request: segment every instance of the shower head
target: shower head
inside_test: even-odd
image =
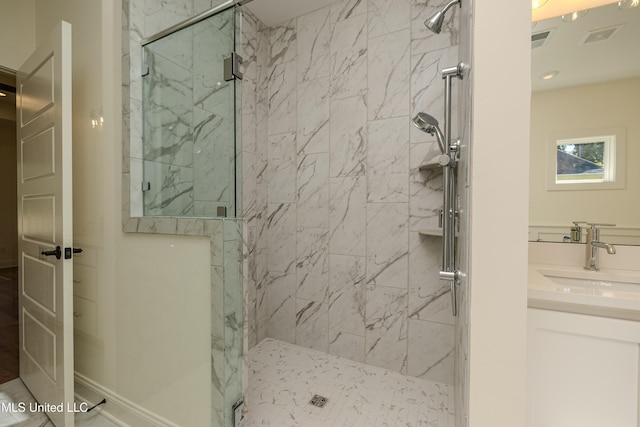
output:
[[[444,20],[446,12],[454,5],[457,4],[461,5],[461,0],[452,0],[440,11],[439,11],[425,21],[425,26],[434,33],[439,34],[441,30]]]
[[[423,112],[419,112],[412,120],[413,124],[422,131],[427,133],[431,135],[435,135],[440,149],[442,154],[446,152],[444,144],[444,136],[440,130],[438,121],[432,116]]]

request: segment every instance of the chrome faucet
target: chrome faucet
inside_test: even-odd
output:
[[[598,248],[606,249],[608,254],[615,254],[617,249],[613,245],[599,241],[600,226],[611,227],[615,226],[615,224],[596,224],[588,223],[586,243],[585,262],[584,269],[594,271],[599,271],[599,257]]]

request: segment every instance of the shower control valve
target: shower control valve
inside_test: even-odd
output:
[[[451,166],[452,164],[452,160],[450,156],[446,154],[441,154],[443,155],[438,156],[437,161],[440,166],[444,167]]]

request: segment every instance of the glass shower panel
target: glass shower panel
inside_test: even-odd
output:
[[[236,171],[235,158],[235,80],[224,81],[224,60],[230,57],[235,47],[234,9],[229,9],[145,46],[143,69],[148,66],[148,73],[143,78],[143,149],[144,169],[143,196],[145,216],[213,217],[221,216],[235,216]]]

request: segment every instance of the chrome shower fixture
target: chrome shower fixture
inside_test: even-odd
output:
[[[438,121],[432,116],[422,112],[419,112],[413,119],[412,121],[415,126],[421,130],[433,136],[434,135],[436,136],[441,153],[444,154],[446,153],[444,142],[444,136],[439,127]]]
[[[457,4],[461,6],[461,0],[452,0],[440,11],[436,13],[425,21],[424,23],[427,28],[436,34],[439,34],[441,31],[442,25],[444,22],[445,15],[448,10],[453,6]]]

